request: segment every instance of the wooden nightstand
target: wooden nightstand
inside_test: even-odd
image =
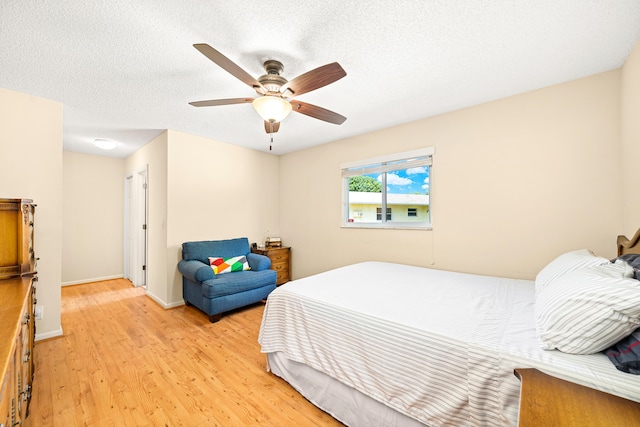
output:
[[[276,271],[277,277],[276,285],[280,285],[291,280],[290,277],[290,270],[291,258],[290,247],[268,247],[263,249],[257,248],[252,248],[252,252],[269,257],[271,261],[271,269]]]
[[[521,381],[519,417],[518,427],[563,426],[590,427],[607,427],[636,425],[640,419],[640,403],[635,402],[587,387],[553,377],[534,369],[516,369],[515,374]]]

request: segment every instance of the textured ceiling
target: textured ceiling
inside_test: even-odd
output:
[[[286,118],[274,138],[273,153],[281,154],[621,67],[640,36],[640,0],[483,0],[310,1],[112,0],[77,1],[1,0],[0,5],[0,87],[55,100],[64,104],[64,149],[124,158],[167,128],[268,152],[269,138],[257,113],[247,104],[202,108],[191,107],[189,101],[255,96],[255,92],[202,55],[191,45],[204,42],[214,47],[256,78],[263,73],[262,62],[274,58],[284,63],[284,76],[289,79],[335,60],[346,70],[347,76],[333,84],[300,96],[299,100],[318,105],[348,117],[340,127],[295,113]],[[94,138],[114,139],[121,145],[112,151],[100,151],[91,145]]]

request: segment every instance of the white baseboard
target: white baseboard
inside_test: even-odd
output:
[[[179,300],[181,301],[178,301],[171,303],[165,305],[165,308],[170,309],[170,308],[174,308],[180,306],[185,305],[185,303],[183,300]]]
[[[69,286],[88,283],[107,280],[118,279],[125,277],[122,275],[115,275],[113,276],[107,276],[88,279],[79,280],[75,281],[63,282],[62,281],[61,286]]]
[[[50,338],[58,337],[63,335],[63,332],[62,328],[58,328],[60,329],[40,334],[36,333],[35,337],[35,341],[38,341]]]
[[[185,304],[183,300],[170,303],[168,303],[163,300],[157,296],[155,295],[147,289],[146,294],[151,299],[165,309],[168,309],[177,307]]]

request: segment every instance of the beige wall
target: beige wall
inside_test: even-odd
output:
[[[266,229],[277,233],[279,188],[278,171],[279,157],[180,132],[169,130],[148,144],[126,160],[126,171],[131,172],[149,164],[149,240],[147,294],[166,308],[182,304],[182,281],[176,265],[181,258],[181,244],[186,241],[247,237],[252,241],[262,239]]]
[[[148,233],[147,270],[147,295],[163,306],[168,307],[168,294],[166,269],[167,261],[166,255],[167,191],[167,149],[168,132],[164,132],[125,160],[125,174],[131,175],[148,167],[148,220],[147,227]]]
[[[619,159],[620,74],[618,70],[504,99],[482,105],[347,139],[282,156],[280,161],[281,205],[280,224],[284,241],[292,246],[294,279],[343,265],[364,260],[382,260],[476,273],[531,279],[544,264],[563,251],[587,247],[604,256],[614,256],[615,237],[619,229],[622,198]],[[340,163],[431,146],[435,148],[431,184],[433,231],[340,229]]]
[[[0,196],[14,198],[31,198],[36,203],[34,248],[39,259],[37,265],[39,280],[37,286],[38,305],[43,306],[44,318],[36,321],[37,329],[37,340],[62,334],[60,310],[62,210],[62,105],[56,102],[7,90],[0,88],[0,156],[2,163],[0,170]]]
[[[279,212],[278,208],[279,192],[279,158],[276,156],[176,131],[169,131],[168,203],[167,256],[167,272],[170,288],[167,301],[173,303],[182,302],[182,280],[176,266],[181,257],[181,244],[186,241],[222,239],[240,237],[246,237],[252,242],[264,239],[265,230],[278,234]]]
[[[637,164],[640,157],[640,43],[638,43],[626,61],[622,69],[622,104],[621,127],[621,139],[622,145],[621,160],[623,181],[622,185],[624,201],[622,212],[622,227],[619,232],[630,238],[640,226],[640,200],[638,187],[640,183],[640,169]]]
[[[62,286],[67,285],[123,277],[124,241],[124,160],[120,159],[63,151],[63,225],[62,248]]]

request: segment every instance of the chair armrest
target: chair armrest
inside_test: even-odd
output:
[[[197,282],[203,282],[207,280],[215,278],[215,275],[211,267],[197,260],[181,260],[178,264],[178,269],[183,276],[192,281]]]
[[[252,271],[257,271],[268,270],[271,266],[271,260],[266,256],[260,254],[252,253],[247,254],[247,260]]]

